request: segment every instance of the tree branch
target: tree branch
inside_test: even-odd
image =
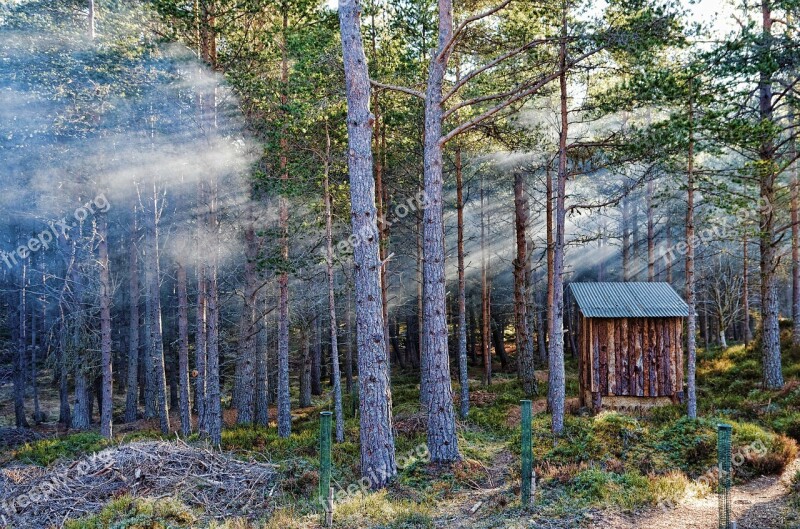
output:
[[[510,4],[514,0],[504,0],[503,2],[495,7],[467,18],[455,29],[452,35],[437,56],[435,60],[439,60],[443,57],[446,57],[459,38],[464,29],[470,24],[477,21],[492,15],[503,9]]]
[[[475,99],[458,105],[446,113],[445,117],[450,115],[458,109],[484,100],[497,99],[509,95],[508,99],[487,110],[468,121],[458,126],[441,138],[440,145],[444,145],[456,136],[471,129],[480,123],[490,118],[505,108],[525,98],[538,91],[546,85],[560,76],[561,72],[560,69],[545,76],[536,82],[526,88],[518,88],[502,94],[498,94]],[[567,65],[564,69],[567,71],[587,58],[601,51],[605,47],[601,47],[583,54]]]
[[[411,95],[424,100],[425,96],[422,92],[406,87],[394,85],[385,84],[374,80],[370,80],[371,85],[378,88],[395,91]]]
[[[550,39],[536,39],[525,44],[500,56],[483,66],[468,73],[454,85],[448,93],[443,97],[442,102],[446,102],[451,97],[461,88],[471,80],[481,74],[493,68],[504,61],[526,51],[539,44],[542,44],[550,41]]]

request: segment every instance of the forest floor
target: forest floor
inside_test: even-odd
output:
[[[471,412],[458,428],[463,461],[447,468],[430,465],[424,459],[426,421],[418,406],[419,391],[413,375],[398,373],[392,378],[397,451],[402,467],[395,482],[384,492],[341,494],[336,499],[334,527],[342,529],[429,529],[550,528],[621,529],[708,528],[717,527],[716,462],[716,423],[724,421],[734,426],[733,451],[743,456],[735,470],[732,506],[739,529],[800,529],[800,467],[796,442],[800,435],[800,351],[786,350],[785,359],[786,387],[777,393],[759,390],[758,352],[737,346],[701,353],[698,369],[701,420],[688,421],[680,405],[656,409],[639,416],[607,411],[593,417],[578,408],[575,364],[568,366],[568,412],[563,438],[552,439],[543,396],[534,400],[534,456],[537,485],[532,508],[520,506],[520,430],[519,400],[524,397],[514,374],[499,373],[491,387],[481,387],[477,370],[471,385]],[[318,485],[318,413],[330,406],[327,394],[315,398],[312,408],[293,410],[293,436],[279,439],[274,428],[236,427],[234,410],[226,409],[222,453],[209,451],[202,439],[160,435],[153,420],[115,426],[115,439],[107,442],[95,432],[64,432],[54,425],[58,401],[50,384],[42,387],[42,405],[51,420],[30,430],[0,429],[0,516],[8,503],[46,483],[73,483],[46,502],[35,499],[19,511],[8,527],[128,528],[313,529],[320,527],[319,505],[314,502]],[[347,412],[345,443],[333,445],[334,487],[338,493],[359,481],[358,418]],[[10,384],[1,384],[0,399],[5,414],[9,410]],[[546,373],[539,372],[540,395],[546,394]],[[67,479],[81,468],[89,468],[76,479]]]

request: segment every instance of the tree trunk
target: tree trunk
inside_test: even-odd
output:
[[[504,335],[505,323],[504,319],[496,315],[491,317],[492,337],[495,351],[501,362],[501,369],[505,372],[508,368],[509,364],[509,360],[505,350],[505,344]]]
[[[102,390],[101,413],[101,435],[108,439],[112,439],[113,391],[111,309],[112,297],[110,272],[109,267],[107,218],[105,214],[100,214],[98,221],[98,231],[99,241],[98,245],[100,274],[100,308],[101,344]]]
[[[137,230],[134,210],[134,218],[129,246],[129,294],[130,298],[129,313],[127,378],[126,397],[125,422],[135,422],[138,417],[138,398],[139,334],[140,330],[139,303],[140,297],[138,251],[136,244]]]
[[[789,158],[795,160],[791,167],[791,237],[792,291],[792,345],[800,348],[800,215],[798,211],[800,206],[800,172],[798,168],[800,164],[797,160],[797,137],[793,134],[790,141]],[[789,123],[794,127],[796,119],[795,106],[791,106]]]
[[[558,172],[557,176],[553,260],[553,299],[552,318],[549,329],[550,355],[548,398],[552,414],[552,430],[555,435],[561,435],[563,431],[565,406],[565,380],[563,323],[564,307],[563,279],[565,239],[565,202],[567,171],[567,153],[568,119],[566,69],[567,5],[565,0],[562,4],[562,23],[559,56],[559,61],[561,73],[559,77],[561,126],[559,141]]]
[[[528,264],[527,248],[528,204],[523,172],[517,169],[514,173],[514,194],[517,253],[514,263],[515,332],[516,350],[519,376],[526,396],[532,396],[537,392],[535,375],[534,356],[531,342],[529,338],[528,317],[528,291],[527,286]]]
[[[654,183],[652,179],[647,182],[646,193],[647,223],[647,238],[648,260],[648,282],[653,282],[656,280],[655,275],[655,234],[654,211],[653,205]]]
[[[71,413],[69,401],[68,382],[67,343],[68,330],[66,318],[65,304],[63,299],[64,291],[62,291],[62,296],[59,302],[58,368],[59,386],[59,423],[67,428],[71,423]]]
[[[15,346],[16,351],[13,356],[13,390],[14,400],[15,422],[17,428],[25,428],[29,427],[25,412],[25,408],[24,404],[26,380],[25,366],[25,360],[27,344],[25,331],[26,327],[26,317],[27,263],[21,263],[21,282],[19,290],[19,303],[17,313],[17,319],[14,332]]]
[[[370,86],[368,69],[361,36],[359,16],[360,6],[358,0],[341,0],[339,6],[340,27],[345,71],[349,154],[348,159],[351,193],[352,232],[359,242],[354,249],[354,255],[359,378],[361,472],[373,488],[383,488],[396,474],[389,366],[383,317],[375,200],[375,182],[373,173],[371,141],[374,116],[369,112]]]
[[[154,178],[152,182],[151,196],[148,201],[148,210],[145,214],[146,247],[145,254],[146,259],[145,272],[148,298],[150,303],[149,342],[148,350],[150,357],[149,367],[154,393],[150,398],[155,398],[155,412],[159,419],[161,431],[165,435],[169,433],[170,428],[167,401],[167,389],[166,384],[160,291],[160,270],[158,241],[159,237],[159,192]]]
[[[179,368],[178,372],[179,384],[179,405],[181,425],[181,433],[185,436],[190,435],[192,430],[191,419],[190,387],[189,374],[189,344],[188,321],[188,295],[187,272],[183,263],[179,261],[177,265],[176,277],[178,300],[178,310]]]
[[[687,331],[687,385],[688,391],[687,414],[690,419],[695,419],[697,415],[696,377],[696,316],[695,281],[695,241],[694,208],[695,179],[694,170],[694,117],[693,94],[693,84],[690,80],[689,89],[690,89],[688,110],[689,118],[689,132],[687,174],[686,251],[685,264],[686,302],[688,306]],[[678,397],[682,396],[681,390]]]
[[[322,396],[322,333],[321,316],[316,316],[314,323],[314,342],[311,354],[311,394],[315,396]]]
[[[264,315],[268,312],[266,289],[262,288],[259,292],[259,311],[261,311],[258,316],[259,324],[257,350],[257,360],[255,401],[255,423],[265,427],[269,425],[269,405],[270,401],[269,382],[269,337]]]
[[[460,391],[460,417],[466,420],[469,410],[469,388],[467,354],[466,300],[465,252],[464,247],[464,213],[462,148],[457,147],[455,153],[455,162],[457,201],[457,240],[458,292],[458,356]]]
[[[207,346],[205,424],[207,428],[207,433],[212,445],[217,447],[221,445],[222,416],[221,403],[220,370],[219,337],[219,328],[220,316],[219,312],[218,271],[219,224],[217,216],[217,198],[216,182],[212,182],[209,197],[210,212],[208,218],[212,241],[215,246],[212,252],[210,267],[208,267],[206,308],[207,308]]]
[[[288,273],[285,268],[288,263],[289,255],[288,229],[289,211],[288,200],[286,196],[287,189],[283,189],[280,199],[279,225],[281,237],[280,243],[283,268],[279,276],[279,321],[278,344],[278,433],[280,437],[287,438],[291,433],[291,408],[289,386],[289,298]],[[288,24],[288,14],[284,5],[281,52],[281,102],[284,109],[288,102],[288,85],[289,81],[288,64],[288,46],[287,42]],[[284,187],[288,185],[289,176],[288,171],[288,148],[287,127],[283,124],[280,142],[281,157],[280,161],[281,177],[281,182]]]
[[[336,312],[335,279],[333,244],[333,236],[332,201],[329,178],[330,169],[331,141],[327,120],[325,125],[326,137],[326,154],[324,176],[324,188],[326,231],[326,267],[328,283],[329,327],[331,347],[330,351],[333,383],[333,397],[335,417],[335,436],[336,442],[340,443],[344,441],[344,417],[343,413],[340,362],[338,344],[338,333]],[[348,373],[348,392],[350,388],[352,373]],[[348,341],[350,336],[348,332]]]
[[[484,370],[484,375],[483,379],[484,385],[488,387],[491,383],[492,373],[491,338],[491,322],[490,318],[491,304],[488,271],[486,239],[485,204],[485,193],[483,176],[481,176],[481,185],[480,194],[481,206],[480,211],[481,233],[481,299],[482,303],[481,318],[482,325],[481,336],[482,355]]]
[[[206,408],[207,396],[207,293],[206,265],[200,258],[197,263],[196,275],[197,283],[196,323],[195,336],[195,402],[198,419],[197,424],[198,431],[207,435],[208,429]]]
[[[347,299],[346,318],[346,353],[345,364],[346,386],[346,390],[348,394],[352,394],[354,386],[353,384],[354,370],[353,345],[352,311],[351,298],[351,293],[348,289]]]
[[[743,330],[742,335],[745,347],[746,349],[752,340],[752,335],[750,323],[749,268],[748,247],[749,243],[746,231],[743,235],[743,244],[742,248],[743,254],[742,291],[743,298],[742,302],[743,310]]]
[[[301,326],[300,330],[301,356],[300,382],[299,403],[299,408],[307,408],[311,406],[312,402],[312,390],[311,386],[312,372],[312,360],[310,346],[309,332],[306,326]]]
[[[255,406],[257,355],[256,347],[257,335],[257,298],[258,286],[257,263],[259,255],[259,244],[255,227],[255,220],[250,210],[250,218],[245,233],[244,297],[243,306],[243,311],[240,324],[240,378],[235,382],[238,386],[237,394],[238,398],[237,424],[253,424],[255,415]]]
[[[770,132],[762,142],[759,149],[760,163],[758,167],[760,186],[760,201],[759,205],[760,221],[760,261],[761,283],[763,365],[763,385],[765,389],[781,389],[784,384],[781,362],[777,265],[778,261],[775,238],[776,178],[776,148]],[[768,73],[762,71],[759,80],[759,114],[762,121],[774,122],[772,81]],[[762,37],[765,41],[763,45],[768,54],[772,48],[772,28],[773,20],[770,0],[762,0]]]

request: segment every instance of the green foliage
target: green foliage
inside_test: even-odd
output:
[[[21,461],[42,466],[48,466],[59,460],[69,460],[100,451],[110,445],[108,440],[96,433],[90,432],[83,432],[59,438],[40,440],[23,446],[16,453],[16,458]]]
[[[190,509],[177,500],[168,498],[158,500],[134,499],[129,496],[123,496],[110,501],[98,514],[75,520],[67,521],[65,525],[65,529],[146,529],[187,528],[195,527],[196,518]]]

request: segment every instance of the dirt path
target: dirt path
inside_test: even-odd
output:
[[[800,469],[800,458],[788,467],[782,476],[761,477],[744,485],[733,488],[731,494],[733,517],[737,522],[738,529],[791,529],[800,528],[800,513],[793,512],[787,501],[789,478]],[[694,498],[686,500],[673,509],[655,509],[631,515],[611,514],[606,513],[597,517],[589,527],[596,529],[716,529],[718,525],[718,498],[712,494],[704,498]]]

